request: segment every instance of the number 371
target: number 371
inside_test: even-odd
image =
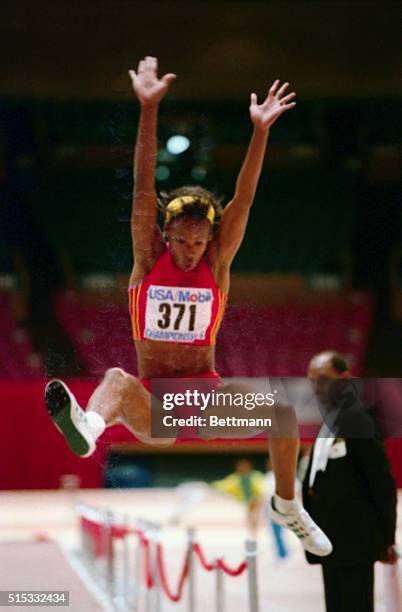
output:
[[[162,329],[167,329],[171,324],[172,320],[172,316],[176,315],[173,326],[173,330],[179,330],[185,313],[186,308],[186,304],[172,303],[174,305],[164,302],[159,305],[159,311],[162,315],[162,319],[158,319],[158,326]],[[196,305],[193,304],[188,306],[190,313],[188,327],[188,331],[194,331],[196,312]],[[176,311],[172,311],[172,306]]]

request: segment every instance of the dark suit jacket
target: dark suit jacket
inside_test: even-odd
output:
[[[305,508],[330,539],[333,545],[333,551],[328,557],[318,557],[306,552],[307,562],[324,564],[328,567],[339,567],[374,562],[384,558],[387,547],[394,543],[396,523],[396,488],[382,440],[375,437],[373,422],[368,410],[361,410],[361,405],[358,410],[351,408],[342,409],[336,423],[336,440],[344,439],[346,446],[346,456],[329,458],[325,472],[317,472],[312,489],[308,488],[313,454],[311,456],[303,484],[303,500]],[[361,431],[365,438],[357,437]]]

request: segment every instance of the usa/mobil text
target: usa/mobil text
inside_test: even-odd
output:
[[[212,292],[208,289],[204,290],[200,289],[168,287],[156,286],[151,286],[148,290],[148,298],[160,301],[173,301],[181,303],[204,303],[212,301]]]

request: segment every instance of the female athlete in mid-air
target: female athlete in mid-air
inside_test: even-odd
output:
[[[151,437],[151,380],[166,378],[187,379],[208,379],[211,390],[222,384],[214,368],[214,344],[224,311],[229,288],[231,264],[243,238],[262,167],[270,128],[282,113],[294,107],[295,93],[286,93],[289,83],[274,82],[262,104],[258,104],[256,93],[251,94],[250,110],[253,132],[246,156],[236,183],[234,196],[223,210],[218,230],[213,234],[213,227],[220,213],[219,203],[213,194],[199,187],[182,187],[172,192],[161,201],[164,217],[163,232],[157,224],[157,198],[154,175],[157,156],[157,119],[159,103],[176,77],[170,73],[158,79],[156,58],[147,57],[139,63],[137,72],[129,70],[133,89],[139,100],[141,108],[134,161],[134,192],[131,224],[134,264],[129,283],[130,308],[140,379],[117,368],[111,368],[90,398],[85,412],[81,409],[72,393],[61,380],[50,381],[46,390],[46,401],[49,413],[73,452],[84,457],[89,456],[95,449],[97,439],[106,427],[121,420],[140,440],[155,444],[167,443]],[[276,477],[276,493],[272,500],[273,519],[294,530],[307,550],[319,555],[331,553],[331,543],[294,498],[296,464],[298,449],[298,438],[273,437],[270,441],[270,452]]]

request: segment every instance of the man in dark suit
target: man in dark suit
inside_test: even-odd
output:
[[[305,508],[329,537],[333,545],[333,551],[328,557],[318,557],[306,552],[307,562],[322,564],[327,612],[374,612],[374,563],[379,560],[385,563],[396,563],[397,557],[395,546],[396,510],[396,489],[382,441],[378,437],[372,416],[359,397],[357,382],[351,379],[347,362],[337,353],[328,351],[312,357],[307,374],[313,383],[315,393],[324,417],[324,423],[313,447],[303,485],[303,499]]]

